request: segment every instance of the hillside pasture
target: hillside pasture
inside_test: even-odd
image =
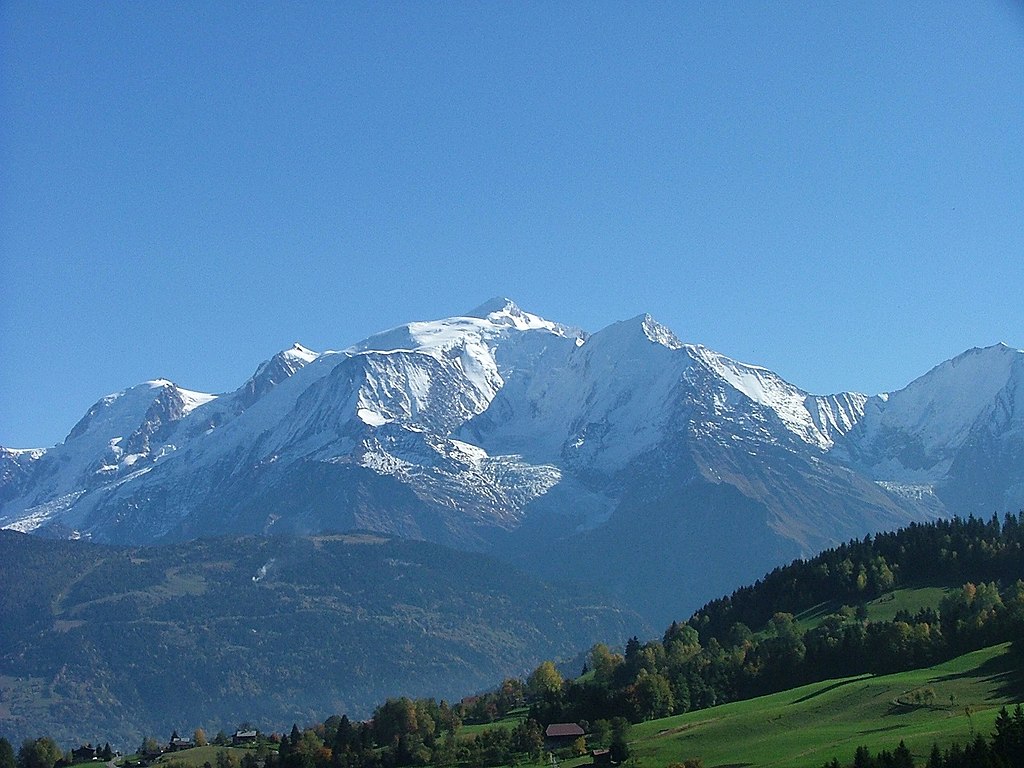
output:
[[[708,768],[719,766],[818,768],[835,756],[843,764],[850,762],[857,746],[864,745],[875,751],[894,748],[902,740],[923,763],[935,741],[944,748],[954,741],[965,743],[977,732],[989,735],[999,706],[1024,700],[1024,683],[1019,656],[1005,644],[962,656],[935,667],[884,676],[863,675],[811,684],[776,694],[637,725],[633,729],[631,747],[642,768],[668,765],[699,756]],[[913,704],[913,691],[932,691],[929,705]]]

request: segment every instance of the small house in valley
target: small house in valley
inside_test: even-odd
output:
[[[93,761],[96,759],[97,755],[96,749],[90,743],[72,750],[72,762],[75,764]]]
[[[166,752],[175,752],[190,749],[195,746],[192,739],[179,737],[177,731],[174,730],[166,748]]]
[[[545,748],[549,750],[553,750],[571,746],[578,738],[583,737],[585,733],[582,727],[575,723],[554,723],[547,726],[545,733]]]

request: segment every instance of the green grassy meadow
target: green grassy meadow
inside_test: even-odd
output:
[[[510,712],[507,716],[490,723],[485,723],[465,725],[460,726],[457,734],[459,739],[470,739],[484,731],[499,728],[511,731],[528,717],[528,708],[521,708]]]
[[[212,765],[216,765],[216,757],[218,752],[225,751],[235,756],[236,760],[240,761],[243,756],[253,750],[245,748],[211,745],[207,745],[177,752],[164,754],[156,761],[156,765],[171,763],[184,764],[201,768],[207,761]]]
[[[873,622],[883,622],[892,621],[900,610],[906,610],[913,615],[923,608],[938,609],[939,603],[944,596],[951,591],[951,587],[933,586],[923,586],[900,589],[890,592],[866,603],[867,619]],[[824,617],[838,612],[842,606],[839,601],[829,601],[818,604],[794,617],[801,631],[806,631],[819,625]]]
[[[941,599],[952,590],[947,587],[926,586],[928,587],[906,588],[885,594],[867,603],[868,620],[874,622],[892,621],[900,610],[905,610],[912,614],[923,608],[931,608],[937,610]]]
[[[834,757],[845,763],[851,761],[856,747],[863,744],[873,751],[894,748],[902,738],[917,758],[926,759],[934,741],[945,747],[955,740],[966,743],[976,731],[989,735],[999,706],[1024,700],[1024,678],[1018,662],[1005,644],[966,655],[935,667],[885,676],[866,675],[812,684],[777,694],[637,725],[632,732],[631,747],[641,768],[662,766],[699,756],[708,768],[731,766],[817,768]],[[899,696],[927,686],[935,691],[935,704],[929,708],[894,705]]]

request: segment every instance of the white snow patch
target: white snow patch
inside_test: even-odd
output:
[[[176,389],[181,396],[183,401],[183,416],[210,402],[217,399],[218,395],[188,390],[177,387]]]
[[[918,501],[936,497],[933,484],[917,484],[886,481],[876,481],[876,484],[891,493],[900,497]]]
[[[846,433],[856,424],[863,414],[867,397],[858,393],[845,393],[829,396],[812,396],[784,380],[772,371],[762,367],[739,362],[700,345],[688,345],[688,349],[695,358],[702,361],[737,391],[751,400],[774,411],[790,431],[805,442],[827,450],[834,444],[835,437]]]
[[[356,415],[361,421],[369,426],[379,427],[392,421],[378,412],[366,407],[359,407],[356,411]]]
[[[18,519],[4,526],[3,529],[12,530],[24,533],[28,533],[44,525],[57,515],[69,509],[86,491],[80,490],[72,493],[66,494],[44,503],[27,509]]]
[[[252,578],[253,583],[259,583],[266,576],[269,569],[275,562],[275,558],[271,558],[269,561],[260,567]]]

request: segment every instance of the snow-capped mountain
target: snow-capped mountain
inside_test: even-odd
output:
[[[738,584],[785,560],[851,537],[941,514],[1006,511],[1024,503],[1024,431],[1019,401],[1024,389],[1024,353],[1003,346],[971,351],[941,365],[899,392],[871,397],[855,393],[813,396],[766,370],[682,341],[646,314],[590,334],[542,319],[498,298],[461,317],[412,323],[371,337],[342,351],[318,354],[298,345],[273,357],[236,391],[214,397],[156,380],[101,399],[58,447],[29,451],[0,450],[0,526],[58,536],[83,536],[106,542],[147,543],[229,532],[290,532],[366,529],[497,553],[551,574],[585,576],[600,561],[602,577],[647,603],[655,620]]]
[[[972,349],[939,365],[898,392],[867,399],[861,421],[838,443],[834,456],[896,494],[922,502],[944,512],[983,515],[1018,509],[1024,502],[1024,352],[999,344],[990,347]]]

